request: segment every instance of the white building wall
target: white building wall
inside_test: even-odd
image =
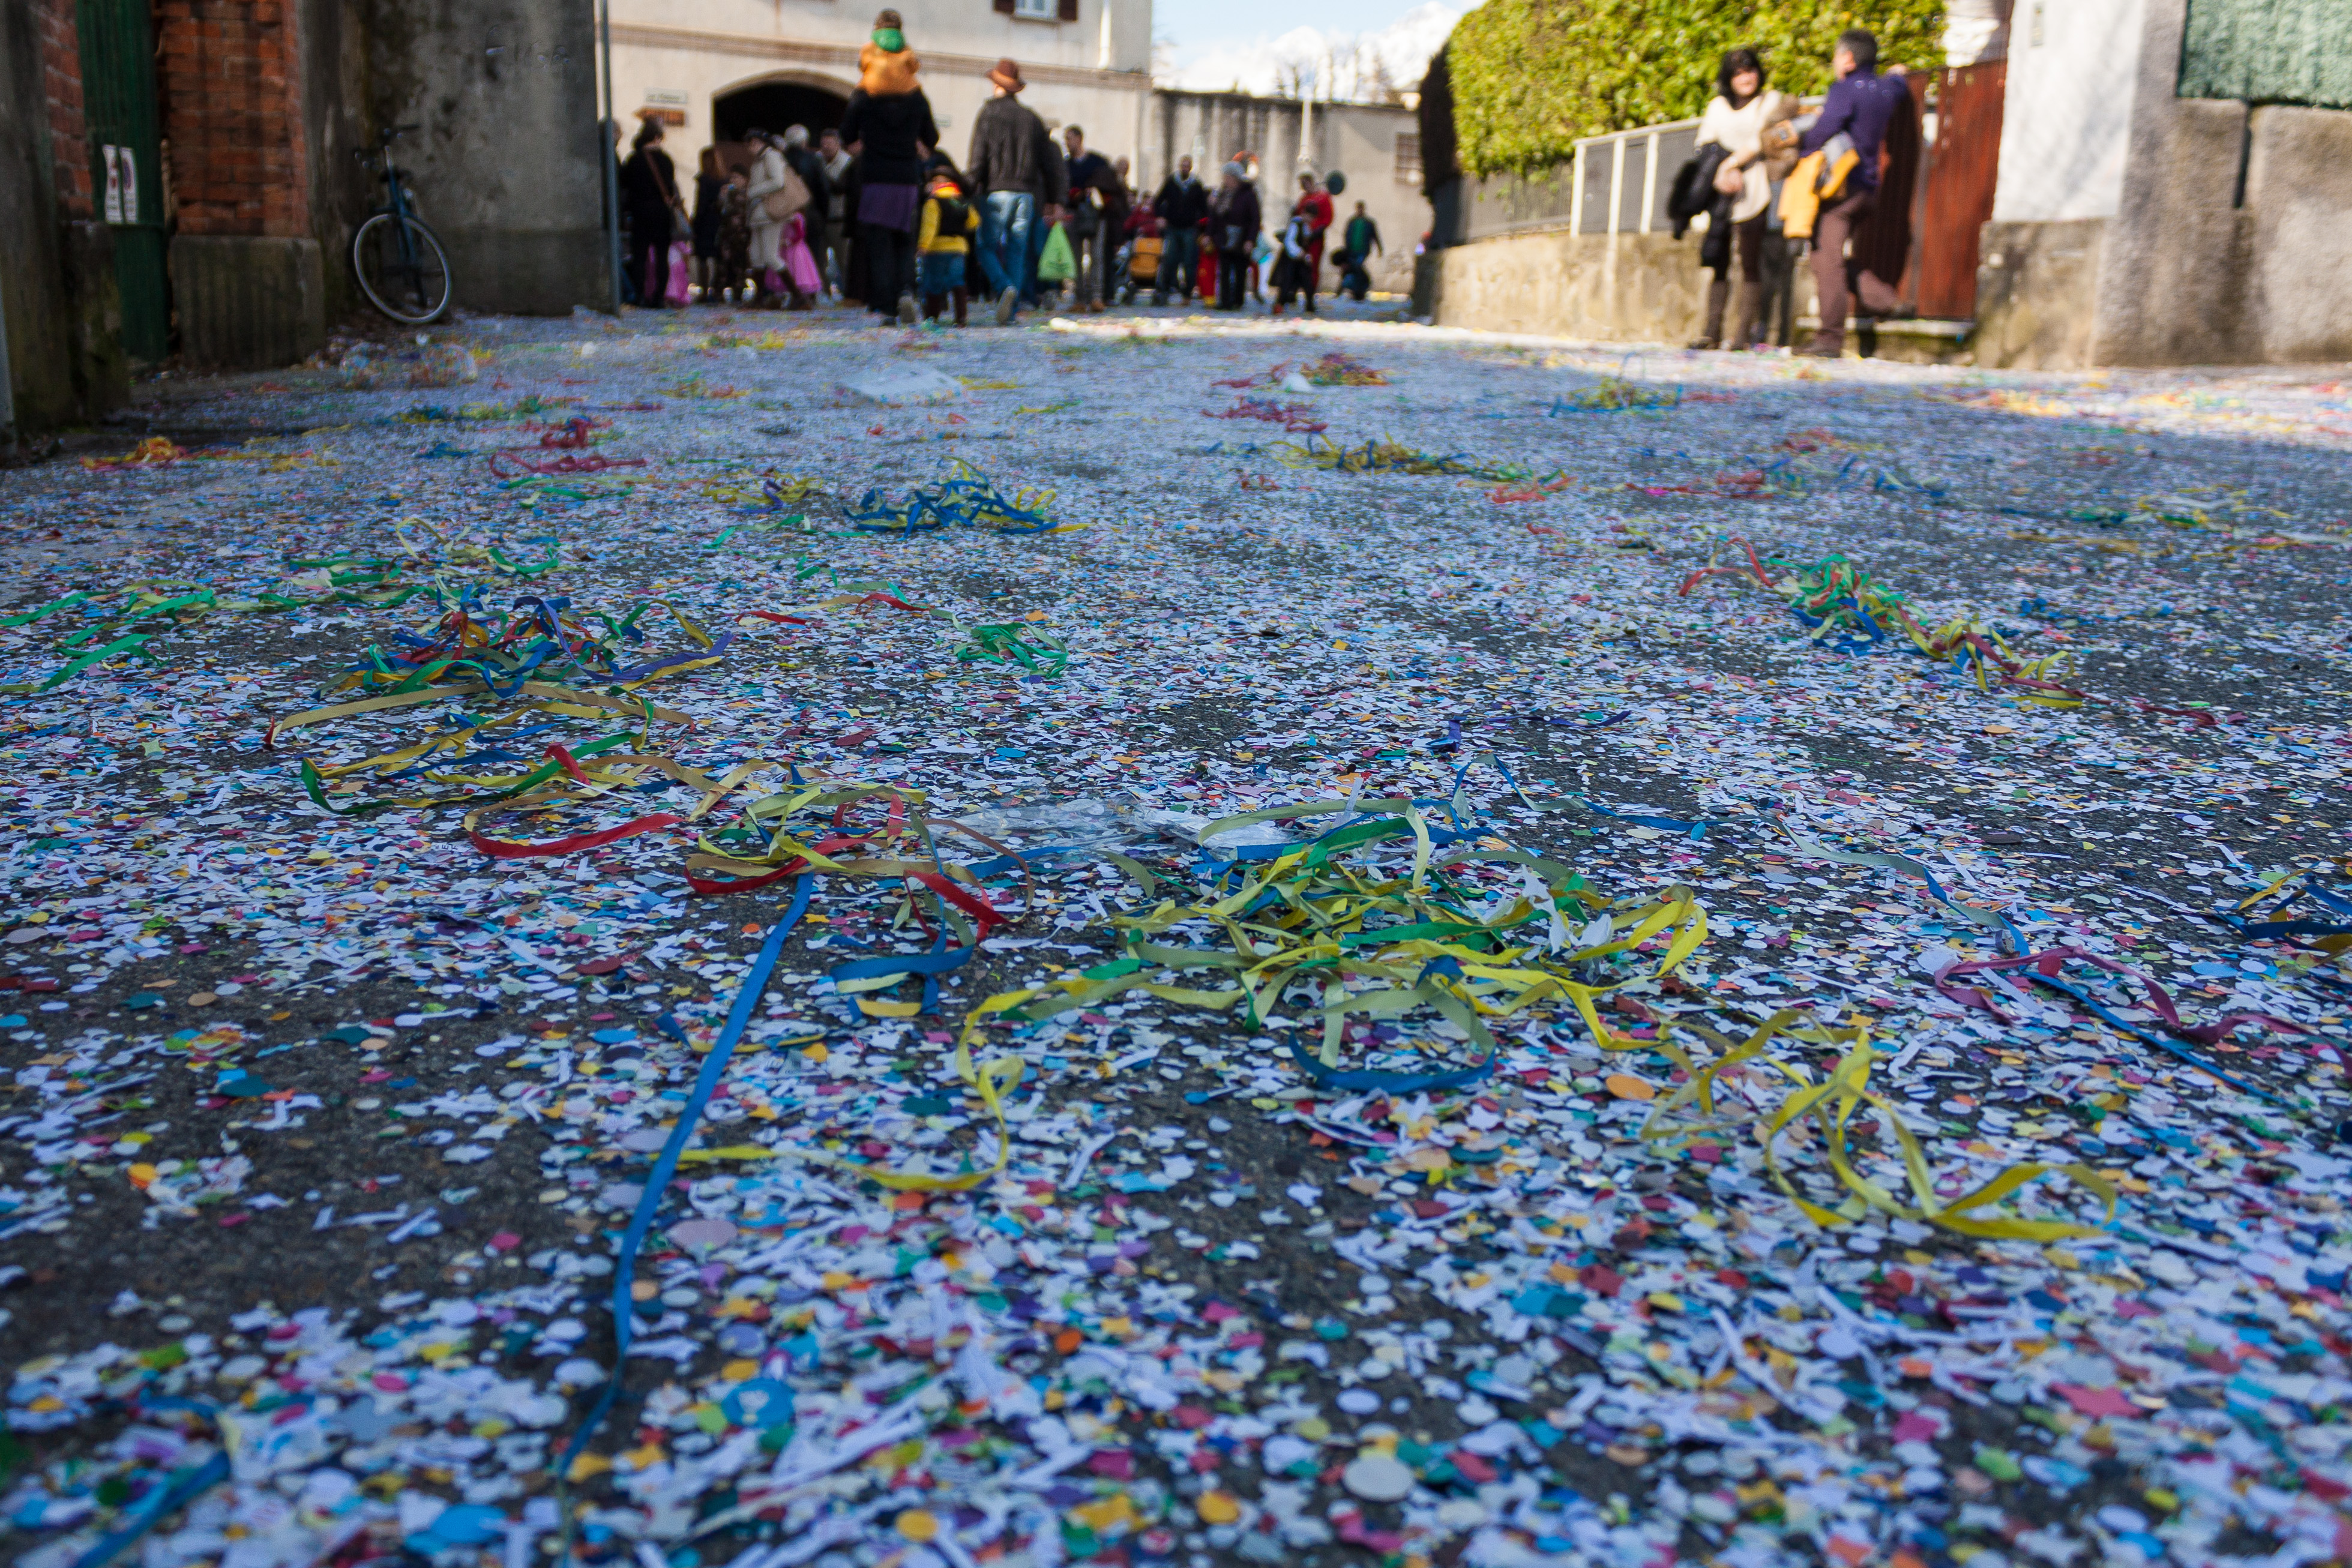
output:
[[[2016,0],[2010,28],[2001,147],[1993,221],[2029,223],[2113,217],[2119,211],[2145,18],[2145,0]]]
[[[1095,149],[1113,157],[1136,152],[1150,80],[1152,0],[1079,0],[1076,21],[1035,20],[995,12],[985,0],[897,0],[909,45],[922,63],[921,78],[950,156],[964,161],[973,118],[992,91],[985,73],[1001,57],[1016,59],[1029,85],[1022,99],[1052,125],[1078,122]],[[614,88],[617,112],[625,122],[644,108],[684,102],[686,123],[670,131],[669,148],[686,168],[713,137],[713,99],[764,81],[795,81],[845,96],[856,83],[856,58],[881,0],[613,0]]]

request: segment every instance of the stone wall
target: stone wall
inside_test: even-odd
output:
[[[2261,358],[2273,362],[2352,360],[2352,112],[2278,106],[2252,110],[2246,181],[2246,286],[2260,338]]]
[[[2089,363],[2099,261],[2107,219],[2045,223],[1987,223],[1982,231],[1977,293],[1976,364],[1988,367],[2032,369],[2076,368]]]
[[[1560,230],[1512,235],[1452,246],[1423,257],[1415,299],[1415,309],[1443,326],[1602,340],[1677,344],[1691,340],[1703,324],[1706,275],[1698,268],[1696,236],[1677,241],[1668,235],[1576,235]]]

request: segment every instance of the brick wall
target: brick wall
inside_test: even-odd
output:
[[[90,147],[85,131],[79,45],[73,0],[43,0],[38,8],[43,68],[56,196],[59,216],[69,220],[92,218],[95,214]]]
[[[170,141],[179,232],[189,235],[300,236],[310,234],[309,153],[299,97],[300,66],[294,16],[283,0],[157,0],[154,7],[163,133]]]

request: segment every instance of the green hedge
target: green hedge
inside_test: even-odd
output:
[[[1487,0],[1457,25],[1448,47],[1461,166],[1473,176],[1505,171],[1531,172],[1569,159],[1576,139],[1634,126],[1699,116],[1710,97],[1721,55],[1734,47],[1754,47],[1764,57],[1775,89],[1806,95],[1827,90],[1829,56],[1837,35],[1850,27],[1867,27],[1879,40],[1881,67],[1900,62],[1917,69],[1941,66],[1941,0],[1884,0],[1871,7],[1790,0]]]

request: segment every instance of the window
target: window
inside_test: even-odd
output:
[[[1401,132],[1395,139],[1393,163],[1395,180],[1402,184],[1417,184],[1421,183],[1423,172],[1421,136],[1416,132]]]
[[[1014,0],[1013,14],[1017,17],[1040,20],[1055,20],[1056,16],[1055,0]]]

